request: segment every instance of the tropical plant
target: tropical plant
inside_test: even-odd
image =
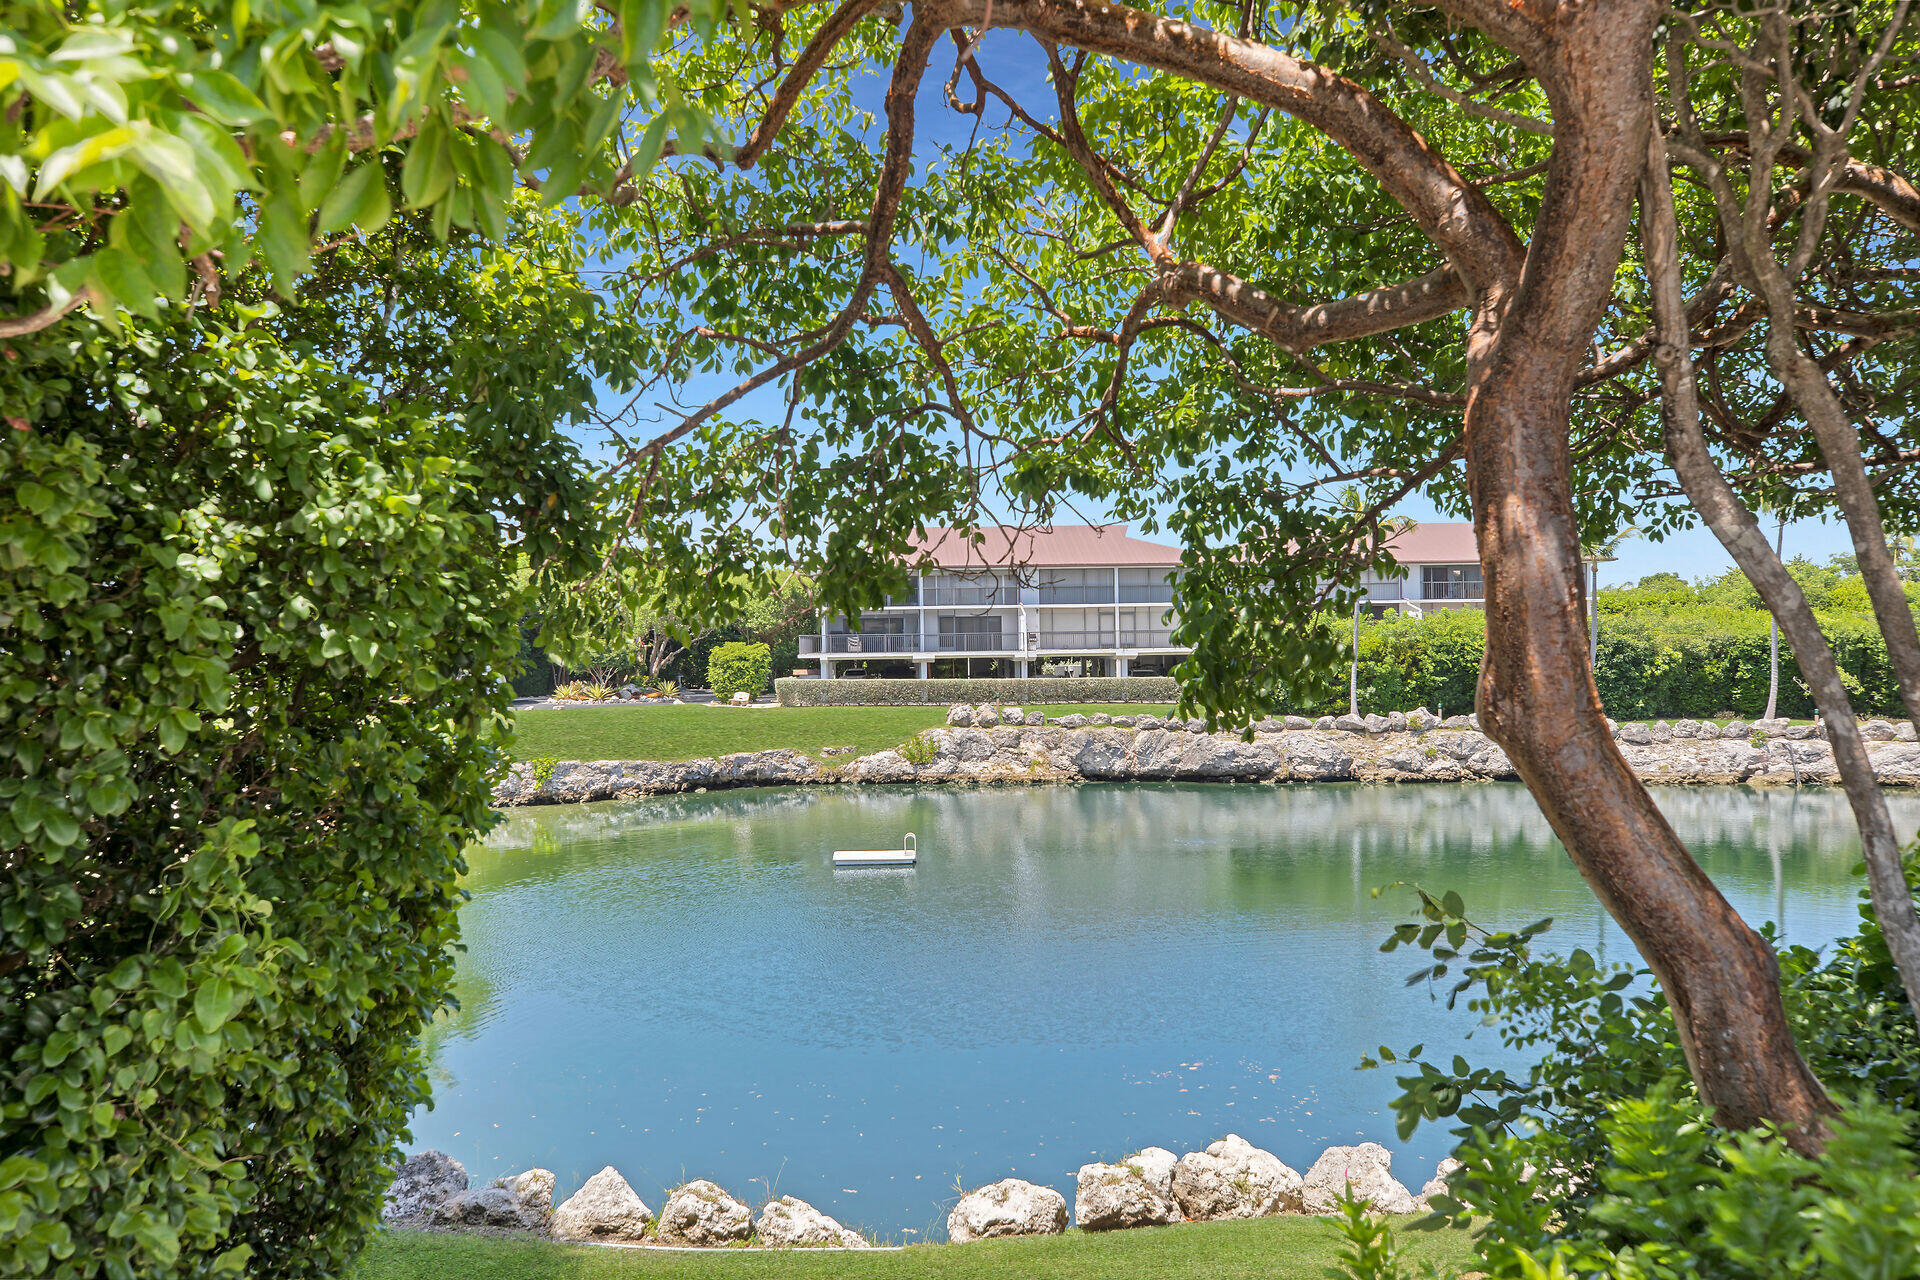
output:
[[[615,690],[608,684],[593,680],[577,680],[564,683],[555,688],[551,696],[557,700],[591,702],[604,701],[612,698]]]
[[[740,692],[756,696],[768,688],[771,675],[770,651],[768,645],[743,642],[732,642],[716,648],[708,659],[707,684],[716,697],[725,700]]]
[[[373,391],[321,358],[286,348],[268,327],[210,310],[162,325],[128,319],[119,341],[93,325],[12,338],[0,390],[17,421],[1,441],[0,614],[9,630],[0,660],[0,858],[0,1275],[61,1277],[342,1274],[372,1224],[410,1113],[430,1096],[418,1033],[448,996],[462,848],[492,825],[489,784],[505,764],[497,742],[518,650],[515,551],[566,561],[595,536],[536,500],[563,412],[550,400],[532,436],[485,411],[443,416],[418,405],[373,409]]]

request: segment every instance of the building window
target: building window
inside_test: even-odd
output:
[[[1120,602],[1125,603],[1171,603],[1173,594],[1173,572],[1158,568],[1122,568],[1119,572]]]
[[[1429,565],[1422,567],[1422,588],[1423,600],[1479,600],[1485,596],[1480,566],[1443,566]]]

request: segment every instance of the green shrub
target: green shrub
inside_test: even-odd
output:
[[[775,682],[776,696],[782,706],[816,706],[949,705],[953,704],[1034,705],[1141,703],[1172,703],[1178,696],[1178,683],[1171,677],[1016,678],[939,679],[805,679],[788,677]]]
[[[938,745],[933,736],[925,731],[902,743],[897,749],[899,755],[909,763],[919,767],[929,764],[937,757]]]
[[[708,660],[707,682],[710,689],[718,698],[727,699],[740,691],[756,697],[767,688],[771,674],[771,649],[766,643],[730,642],[714,648]]]
[[[154,336],[130,321],[128,338],[16,339],[0,390],[17,418],[0,442],[0,866],[0,1276],[70,1277],[340,1276],[371,1226],[410,1112],[430,1097],[419,1034],[449,992],[462,849],[495,821],[488,794],[521,637],[510,623],[524,607],[494,513],[534,509],[547,460],[513,428],[497,425],[487,449],[470,449],[462,424],[390,405],[374,417],[375,396],[261,332],[206,323]],[[567,554],[565,541],[545,536],[530,548],[541,558]]]
[[[550,695],[555,699],[565,701],[594,702],[607,700],[613,697],[614,689],[609,685],[593,681],[576,681],[567,682],[556,687]]]

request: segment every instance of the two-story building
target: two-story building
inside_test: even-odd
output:
[[[801,661],[818,664],[820,677],[1072,676],[1165,674],[1191,650],[1171,640],[1173,590],[1181,573],[1179,549],[1133,537],[1119,525],[1058,525],[1036,531],[984,526],[978,547],[963,530],[933,529],[914,548],[919,570],[907,594],[852,621],[822,616],[819,634],[801,637]],[[1368,610],[1396,609],[1418,616],[1427,607],[1475,607],[1481,602],[1480,569],[1470,524],[1421,525],[1391,542],[1404,576],[1367,579]]]

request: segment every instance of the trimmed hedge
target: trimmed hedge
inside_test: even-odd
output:
[[[777,701],[783,706],[867,706],[941,704],[1048,705],[1082,703],[1172,703],[1178,696],[1178,683],[1171,677],[869,679],[818,680],[789,677],[775,681]]]
[[[756,697],[767,687],[771,670],[770,647],[765,643],[727,642],[713,650],[706,669],[708,685],[715,696],[724,700],[740,691]]]
[[[1685,717],[1710,718],[1727,712],[1749,719],[1763,712],[1768,684],[1768,615],[1761,609],[1699,604],[1609,612],[1603,596],[1597,682],[1606,711],[1618,720]],[[1476,610],[1449,610],[1414,619],[1395,614],[1363,622],[1360,635],[1359,698],[1363,712],[1409,711],[1419,706],[1449,715],[1471,712],[1485,641],[1485,615]],[[1178,683],[1169,677],[1071,679],[819,680],[782,679],[776,683],[780,703],[791,706],[981,703],[1174,702]],[[1831,644],[1859,715],[1901,715],[1901,703],[1882,637],[1869,613],[1829,608],[1816,614]],[[1809,718],[1814,710],[1784,637],[1781,644],[1780,715]],[[1314,716],[1342,713],[1347,706],[1344,664],[1326,700],[1277,710]]]

